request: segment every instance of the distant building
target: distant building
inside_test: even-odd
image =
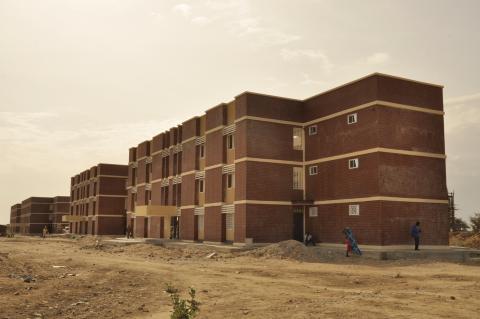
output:
[[[10,220],[10,228],[13,233],[20,233],[21,219],[21,204],[16,204],[11,207]]]
[[[70,222],[70,232],[76,234],[105,235],[121,235],[125,234],[125,225],[126,221],[125,216],[126,181],[128,174],[128,165],[104,164],[99,164],[80,173],[71,178],[71,199],[70,212],[69,216],[65,216],[64,221]]]
[[[26,199],[20,204],[16,204],[11,207],[10,223],[13,231],[16,233],[28,235],[31,234],[41,234],[45,225],[50,233],[61,233],[67,224],[62,222],[62,216],[69,213],[70,198],[67,196],[57,196],[55,197],[31,197]]]

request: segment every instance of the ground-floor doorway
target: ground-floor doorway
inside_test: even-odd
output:
[[[304,219],[303,208],[300,209],[294,208],[293,215],[293,239],[298,241],[303,242],[304,232]]]
[[[171,227],[170,235],[170,239],[179,239],[179,216],[172,216],[170,225]]]

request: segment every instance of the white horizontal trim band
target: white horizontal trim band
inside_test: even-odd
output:
[[[402,150],[386,148],[379,147],[375,147],[370,149],[348,153],[344,154],[317,159],[303,162],[304,161],[294,161],[271,159],[249,157],[245,157],[241,158],[235,160],[235,163],[238,163],[246,161],[263,162],[265,163],[282,164],[300,166],[305,165],[309,165],[341,159],[364,155],[374,153],[380,152],[384,153],[404,155],[411,156],[417,156],[434,158],[445,159],[447,155],[443,154],[433,153]]]
[[[437,115],[444,115],[444,111],[435,110],[423,107],[420,107],[404,104],[395,103],[381,100],[375,100],[370,102],[353,107],[322,117],[306,122],[299,122],[267,118],[246,115],[235,120],[235,123],[245,120],[252,120],[268,122],[279,124],[292,125],[296,126],[305,127],[313,124],[331,119],[340,116],[363,109],[373,106],[380,106],[420,112]]]
[[[371,196],[373,197],[355,198],[345,199],[331,200],[315,201],[314,204],[317,205],[335,204],[344,203],[353,203],[373,201],[388,201],[401,202],[424,203],[448,204],[448,200],[433,199],[415,198],[396,197],[388,196]]]
[[[343,204],[341,203],[356,203],[374,201],[388,201],[399,202],[422,203],[444,204],[448,204],[448,200],[435,199],[415,198],[398,197],[386,196],[373,196],[371,197],[340,199],[330,200],[314,201],[313,205]],[[271,205],[283,205],[288,206],[292,205],[292,202],[286,201],[272,201],[250,200],[240,200],[233,203],[238,204],[248,204]]]
[[[219,130],[221,130],[225,127],[222,125],[220,126],[218,126],[209,130],[205,131],[205,135],[208,135],[206,134],[212,133]]]

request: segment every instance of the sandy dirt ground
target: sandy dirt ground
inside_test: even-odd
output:
[[[314,262],[304,262],[302,256],[278,246],[260,251],[236,253],[220,253],[209,259],[205,258],[212,250],[207,247],[168,248],[143,244],[123,246],[101,242],[97,245],[92,238],[72,239],[18,237],[13,239],[0,238],[0,318],[169,318],[171,303],[169,295],[164,291],[167,284],[174,285],[185,298],[188,287],[195,287],[200,305],[199,318],[480,318],[480,267],[475,265],[420,261],[378,261],[359,258],[339,258]]]

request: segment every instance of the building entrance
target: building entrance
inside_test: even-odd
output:
[[[293,239],[298,241],[303,242],[304,231],[303,226],[303,209],[301,212],[297,211],[293,211]]]

